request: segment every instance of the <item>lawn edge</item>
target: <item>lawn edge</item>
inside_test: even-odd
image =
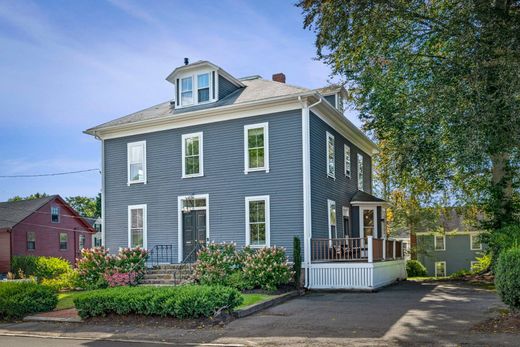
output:
[[[250,305],[243,308],[239,310],[234,311],[232,315],[236,318],[243,318],[258,312],[265,309],[269,308],[282,303],[295,297],[300,295],[298,291],[293,291],[276,296],[271,299]]]

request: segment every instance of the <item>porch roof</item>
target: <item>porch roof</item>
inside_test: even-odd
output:
[[[382,205],[386,205],[389,203],[388,202],[382,199],[376,197],[368,193],[358,190],[354,195],[351,200],[351,204],[355,205],[358,204],[367,204]]]

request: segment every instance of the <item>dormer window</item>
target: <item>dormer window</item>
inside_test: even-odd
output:
[[[177,104],[181,108],[209,102],[216,101],[212,89],[214,89],[213,76],[215,74],[210,71],[197,72],[196,71],[187,76],[185,75],[181,76],[177,81],[179,88],[180,95],[178,95],[180,103]]]
[[[190,77],[182,78],[181,81],[181,103],[184,107],[185,106],[193,104],[193,88],[192,90],[193,81],[191,75]]]
[[[197,75],[197,88],[198,102],[200,103],[209,101],[210,97],[210,85],[209,81],[210,77],[209,73],[203,73],[205,74],[201,74]]]

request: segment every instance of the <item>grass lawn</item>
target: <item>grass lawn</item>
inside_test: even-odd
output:
[[[74,307],[73,298],[79,294],[85,292],[79,291],[73,291],[69,292],[58,293],[58,302],[56,310],[60,310],[69,309]],[[240,309],[250,305],[262,302],[267,300],[273,297],[273,295],[261,294],[242,294],[244,300],[243,304],[236,308]]]

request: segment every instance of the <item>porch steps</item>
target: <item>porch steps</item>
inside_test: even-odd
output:
[[[146,270],[143,280],[142,279],[141,284],[146,285],[152,285],[156,286],[165,285],[179,285],[192,282],[192,278],[194,267],[192,264],[162,264]]]

